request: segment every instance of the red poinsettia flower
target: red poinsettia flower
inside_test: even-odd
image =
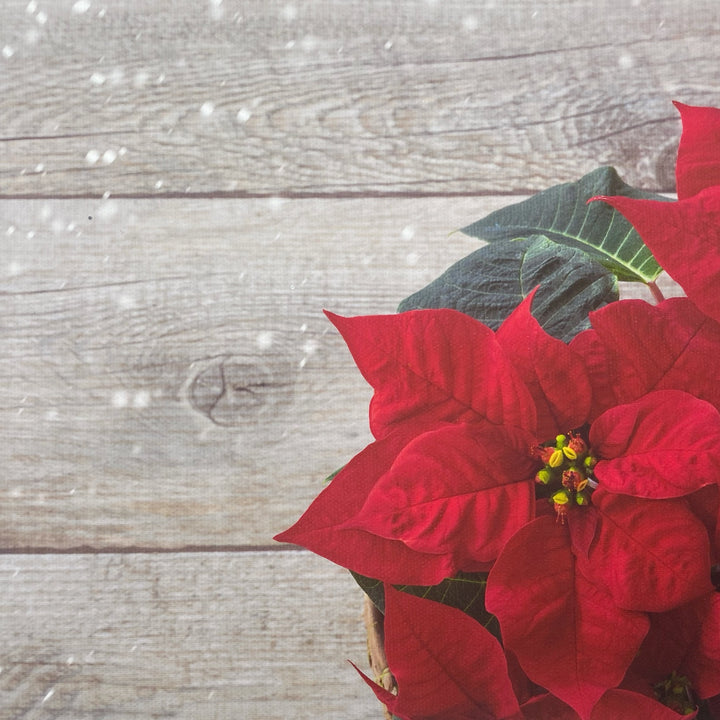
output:
[[[615,405],[598,388],[597,375],[571,347],[545,333],[530,313],[530,295],[495,333],[471,318],[449,309],[356,318],[330,317],[342,333],[361,371],[375,389],[369,421],[377,440],[353,459],[320,494],[298,522],[276,538],[302,545],[354,571],[394,584],[431,585],[460,571],[490,570],[486,599],[488,610],[498,616],[506,649],[514,654],[528,677],[588,720],[608,691],[619,686],[649,632],[649,614],[668,613],[711,594],[712,520],[698,515],[690,499],[698,493],[715,491],[720,477],[720,413],[712,403],[672,384],[640,382]],[[643,333],[652,327],[628,327],[626,315],[604,318],[612,334]],[[695,659],[696,681],[713,686],[702,661]],[[536,494],[545,498],[536,512]],[[714,644],[704,656],[713,658]]]
[[[598,197],[593,200],[604,200],[624,215],[636,229],[663,268],[681,285],[690,299],[706,314],[720,322],[720,294],[717,288],[717,279],[720,274],[720,109],[696,107],[675,103],[680,111],[683,123],[683,132],[679,148],[676,173],[678,202],[635,199],[626,197]]]

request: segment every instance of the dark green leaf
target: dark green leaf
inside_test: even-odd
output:
[[[586,175],[577,182],[557,185],[526,200],[501,209],[462,229],[465,234],[492,242],[528,237],[534,234],[543,234],[562,245],[583,250],[614,273],[621,280],[648,282],[656,279],[662,270],[638,234],[624,217],[605,202],[586,203],[591,197],[599,195],[621,195],[629,197],[668,200],[664,197],[634,188],[624,183],[613,167],[601,167]]]
[[[592,260],[582,251],[557,244],[542,235],[522,240],[505,240],[486,245],[455,264],[429,285],[404,300],[399,307],[400,311],[431,308],[453,308],[465,313],[496,329],[517,305],[539,284],[539,289],[533,301],[532,314],[549,334],[568,342],[579,332],[589,326],[587,313],[618,299],[617,280],[611,272]]]
[[[446,579],[438,585],[430,586],[418,586],[398,585],[394,587],[407,593],[439,602],[461,610],[479,622],[493,634],[499,637],[499,628],[495,617],[486,611],[484,603],[487,573],[458,573],[455,577]],[[384,613],[384,599],[383,584],[378,581],[352,572],[353,577],[380,611]]]

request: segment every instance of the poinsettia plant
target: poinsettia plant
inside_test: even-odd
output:
[[[371,443],[338,471],[298,521],[276,539],[301,545],[349,569],[384,616],[385,651],[396,689],[391,692],[361,673],[381,702],[400,720],[670,720],[677,717],[720,718],[720,582],[720,110],[677,104],[683,124],[677,163],[677,201],[626,186],[608,167],[499,211],[463,229],[488,243],[401,304],[398,314],[352,317],[328,314],[374,392],[370,407]],[[655,301],[618,299],[618,280],[645,282]],[[654,282],[663,269],[682,287],[686,296],[664,299]]]

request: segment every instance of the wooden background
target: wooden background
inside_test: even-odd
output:
[[[306,552],[272,543],[272,536],[295,520],[319,490],[322,479],[368,442],[366,407],[370,394],[321,309],[347,314],[386,312],[474,248],[474,241],[451,231],[523,196],[611,163],[629,183],[672,193],[674,158],[680,127],[672,102],[720,105],[720,7],[716,0],[140,0],[4,0],[0,5],[0,404],[0,718],[77,720],[149,718],[214,719],[379,718],[379,706],[345,659],[365,664],[359,596],[347,573]]]

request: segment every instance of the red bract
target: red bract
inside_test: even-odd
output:
[[[510,682],[503,650],[497,640],[477,622],[458,609],[401,592],[385,585],[385,649],[389,668],[396,680],[398,693],[394,695],[361,674],[380,700],[401,720],[521,720],[522,716]]]
[[[589,718],[596,703],[607,690],[620,684],[649,628],[649,620],[644,613],[619,609],[601,584],[594,584],[578,571],[568,528],[546,516],[538,518],[526,526],[510,540],[490,573],[486,595],[486,608],[499,618],[504,645],[513,651],[531,679],[574,708],[583,719]]]
[[[720,274],[720,110],[713,108],[692,107],[676,103],[683,121],[683,133],[679,149],[676,173],[678,202],[666,202],[617,196],[592,198],[607,202],[624,215],[636,229],[659,263],[683,288],[690,299],[705,313],[720,322],[720,295],[717,288],[717,279]]]
[[[590,315],[592,328],[581,333],[572,340],[571,347],[583,360],[592,383],[594,404],[592,417],[618,404],[634,401],[653,390],[674,389],[681,390],[708,401],[720,410],[720,324],[705,315],[687,298],[671,298],[655,306],[639,300],[627,300],[610,304]]]
[[[678,198],[682,200],[697,194],[706,188],[720,184],[720,108],[690,106],[675,101],[674,105],[679,111],[682,119],[683,129],[678,151],[676,166],[676,181]]]

